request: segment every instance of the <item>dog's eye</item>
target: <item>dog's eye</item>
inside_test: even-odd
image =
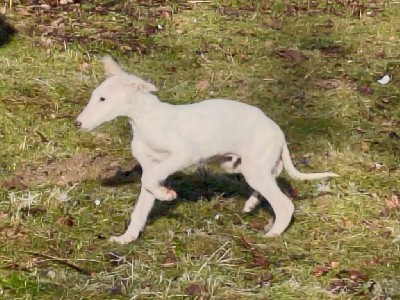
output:
[[[102,101],[105,101],[105,99],[106,98],[102,97],[101,96],[100,101],[104,102]]]

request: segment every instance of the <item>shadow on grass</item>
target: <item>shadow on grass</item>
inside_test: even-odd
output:
[[[209,173],[202,171],[198,171],[190,174],[182,172],[178,172],[168,178],[166,186],[172,186],[178,195],[178,200],[169,202],[161,201],[157,201],[150,215],[148,223],[161,217],[170,219],[183,218],[180,214],[174,213],[176,207],[185,202],[210,201],[216,197],[226,199],[234,197],[238,197],[244,200],[248,198],[252,192],[252,190],[245,181],[242,175],[235,174],[215,173]],[[119,171],[113,176],[105,179],[100,183],[104,186],[115,187],[140,181],[142,170],[138,164],[131,169],[126,171]],[[278,178],[277,182],[282,191],[289,197],[297,200],[308,199],[311,197],[299,197],[295,195],[289,181],[284,178]],[[274,217],[273,211],[267,200],[263,199],[260,205],[257,206],[251,214],[255,213],[260,209],[266,210]]]
[[[11,41],[11,39],[15,34],[16,36],[17,31],[13,26],[8,23],[5,16],[1,14],[0,15],[0,47],[6,44]]]

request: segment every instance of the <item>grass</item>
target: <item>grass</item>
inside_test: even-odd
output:
[[[19,33],[0,46],[0,143],[0,179],[3,183],[0,189],[0,293],[4,299],[222,299],[400,299],[400,236],[399,127],[400,63],[398,53],[399,4],[391,1],[313,1],[245,1],[221,0],[208,3],[189,3],[185,1],[155,1],[138,5],[134,1],[104,2],[58,5],[54,2],[50,8],[25,1],[2,4],[8,21]],[[240,213],[249,190],[241,181],[210,168],[206,177],[189,169],[170,178],[180,197],[174,203],[156,203],[143,236],[132,244],[122,246],[106,242],[109,235],[123,232],[141,185],[136,173],[127,184],[105,185],[100,178],[112,176],[121,165],[124,170],[131,160],[129,149],[131,131],[123,118],[102,126],[93,135],[76,131],[72,125],[74,118],[84,106],[93,88],[102,80],[103,71],[98,58],[109,52],[130,72],[151,80],[159,87],[158,97],[170,103],[190,103],[213,97],[236,99],[259,107],[283,128],[299,170],[333,170],[342,176],[329,182],[295,182],[285,178],[280,179],[283,189],[292,195],[296,208],[294,222],[281,238],[263,238],[263,228],[270,217],[266,204],[249,215]],[[386,73],[393,79],[386,86],[376,83]]]

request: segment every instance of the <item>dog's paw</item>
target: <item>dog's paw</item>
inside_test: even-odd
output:
[[[155,197],[157,199],[161,201],[171,201],[177,198],[177,193],[173,190],[166,187],[160,186],[162,187],[157,188],[156,192],[153,194]]]
[[[264,236],[269,237],[273,237],[281,235],[277,233],[270,229],[272,229],[273,228],[274,222],[272,218],[270,219],[269,219],[267,224],[264,227],[264,231],[265,229],[266,235]]]
[[[254,208],[248,207],[245,206],[243,209],[243,212],[246,213],[250,213],[253,209]]]
[[[270,231],[266,233],[265,236],[266,237],[277,237],[281,235],[281,234],[271,231]]]
[[[131,242],[135,240],[137,238],[126,236],[127,235],[123,235],[119,236],[111,236],[109,239],[110,242],[114,242],[120,244],[126,244]]]
[[[253,211],[257,205],[259,203],[251,203],[248,201],[247,201],[244,206],[243,211],[245,213],[249,213]]]
[[[257,192],[253,192],[253,193],[245,203],[243,210],[244,213],[249,213],[254,210],[255,207],[260,203],[260,199],[258,198],[258,194]]]

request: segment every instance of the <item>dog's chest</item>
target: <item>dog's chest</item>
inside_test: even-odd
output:
[[[144,157],[153,161],[157,161],[159,162],[165,160],[172,153],[165,148],[161,146],[154,143],[149,142],[149,140],[143,137],[140,133],[133,131],[133,138],[131,144],[131,150],[133,155],[140,161],[141,158]]]

